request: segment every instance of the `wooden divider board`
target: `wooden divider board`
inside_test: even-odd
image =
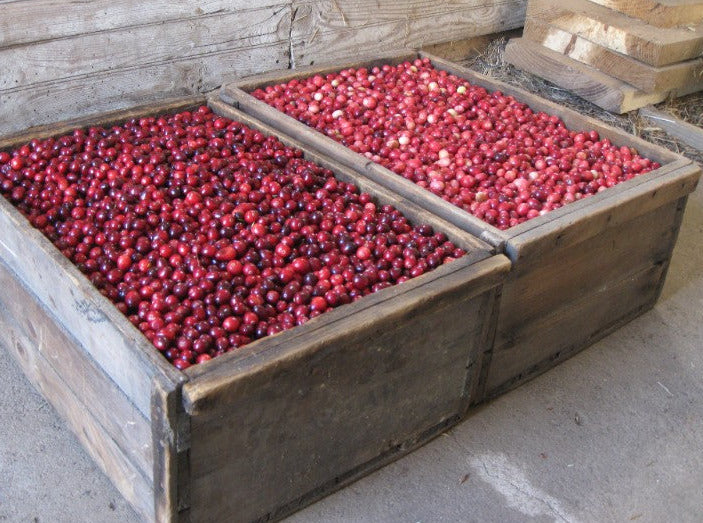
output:
[[[614,77],[648,93],[663,92],[679,89],[692,92],[703,89],[703,57],[660,67],[651,66],[624,54],[619,53],[575,34],[534,19],[528,19],[522,37],[533,41],[547,48],[590,66],[602,72]]]
[[[703,53],[703,24],[687,27],[660,28],[586,0],[529,0],[525,26],[539,23],[549,25],[578,36],[597,44],[650,65],[658,67],[700,57]]]
[[[582,63],[524,38],[511,40],[506,47],[504,57],[505,61],[519,68],[537,75],[549,81],[606,110],[617,113],[623,113],[665,100],[670,93],[647,93]]]
[[[668,27],[694,25],[703,22],[703,3],[699,0],[589,0],[595,3],[619,11],[632,17],[641,19],[653,25],[660,27]]]

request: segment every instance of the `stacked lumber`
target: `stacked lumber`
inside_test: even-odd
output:
[[[509,63],[538,75],[609,111],[622,113],[673,97],[686,95],[703,89],[703,0],[529,0],[523,37],[509,41],[505,56]]]

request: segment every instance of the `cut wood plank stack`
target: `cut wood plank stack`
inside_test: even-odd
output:
[[[621,113],[662,101],[671,96],[681,96],[703,89],[703,0],[529,0],[523,38],[511,40],[506,49],[505,58],[509,63],[538,75],[609,111]]]

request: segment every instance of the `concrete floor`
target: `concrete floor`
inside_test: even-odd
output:
[[[417,451],[291,517],[288,522],[335,521],[431,522],[442,521],[520,522],[525,521],[703,521],[703,187],[691,196],[663,295],[655,309],[555,369],[478,410],[467,421]],[[51,407],[30,386],[11,359],[0,348],[0,521],[99,522],[137,521],[137,517],[64,426]]]

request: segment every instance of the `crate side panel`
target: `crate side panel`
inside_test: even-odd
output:
[[[649,309],[655,304],[660,288],[660,284],[667,265],[663,263],[644,270],[619,282],[612,282],[599,288],[597,292],[587,295],[582,299],[556,311],[552,314],[531,324],[508,349],[494,351],[486,378],[484,399],[492,398],[540,374],[588,346]]]
[[[91,285],[72,263],[53,247],[43,235],[35,229],[4,199],[0,197],[0,229],[4,230],[0,243],[0,256],[34,294],[43,305],[53,313],[62,324],[71,326],[71,333],[100,366],[115,382],[147,419],[150,415],[151,378],[160,373],[160,367],[147,356],[147,351],[156,351],[116,308]]]
[[[529,329],[531,323],[552,312],[568,306],[572,302],[610,282],[618,280],[664,261],[670,258],[677,229],[676,224],[680,212],[675,201],[632,220],[620,226],[611,227],[580,243],[563,247],[554,247],[548,243],[541,253],[535,252],[531,258],[516,265],[504,288],[496,345],[496,351],[509,346],[513,338],[518,337],[523,329]]]
[[[111,435],[92,414],[85,402],[74,393],[66,382],[54,369],[44,356],[36,350],[35,342],[27,337],[13,320],[0,311],[0,327],[5,335],[0,340],[0,345],[4,347],[19,365],[30,382],[52,405],[78,439],[82,446],[110,479],[123,496],[145,520],[153,520],[154,500],[152,484],[113,439]]]
[[[426,430],[459,414],[462,409],[469,355],[475,351],[483,326],[477,316],[491,296],[485,294],[467,301],[460,296],[447,297],[449,302],[427,298],[431,303],[399,314],[385,315],[378,310],[377,320],[344,333],[336,334],[321,342],[318,350],[289,364],[272,365],[247,379],[233,384],[236,399],[192,420],[191,467],[191,496],[193,516],[196,520],[235,518],[244,521],[264,516],[272,510],[295,500],[308,492],[385,453],[399,448]],[[226,492],[216,487],[223,484],[235,487]]]
[[[16,275],[0,262],[0,309],[7,320],[13,322],[14,328],[31,346],[35,358],[41,358],[42,364],[49,367],[65,382],[72,393],[86,405],[87,415],[92,416],[104,428],[105,432],[122,451],[132,464],[150,481],[152,474],[153,463],[151,437],[151,427],[148,421],[110,378],[93,362],[91,357],[76,341],[18,280]]]

